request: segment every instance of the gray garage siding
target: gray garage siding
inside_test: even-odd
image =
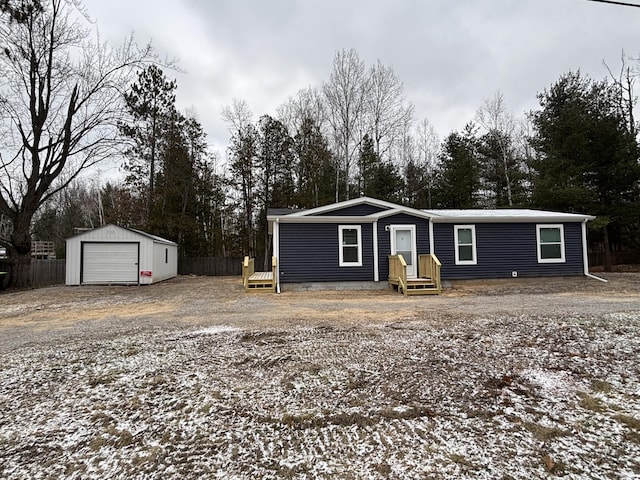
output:
[[[374,277],[373,270],[373,257],[372,224],[361,224],[361,233],[363,246],[362,257],[362,267],[339,267],[338,224],[292,223],[280,223],[280,230],[279,265],[281,283],[288,283],[332,281],[372,281]]]
[[[388,277],[388,257],[391,253],[390,246],[390,232],[384,230],[387,225],[416,225],[416,246],[419,254],[429,254],[429,241],[428,220],[423,218],[416,217],[405,214],[399,214],[381,219],[378,223],[379,267],[379,277],[380,281],[386,281]]]
[[[581,223],[564,223],[565,263],[538,263],[537,256],[536,223],[492,224],[475,224],[477,257],[477,265],[455,265],[454,240],[454,224],[435,223],[434,228],[435,252],[442,264],[441,278],[449,279],[510,278],[513,271],[517,271],[519,277],[583,275],[584,271],[582,251]]]

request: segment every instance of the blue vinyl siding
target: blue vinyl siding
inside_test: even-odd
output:
[[[530,223],[479,223],[475,224],[476,236],[477,265],[455,265],[454,224],[436,223],[434,229],[435,253],[442,264],[441,275],[443,279],[511,278],[513,271],[518,271],[518,277],[554,276],[582,275],[584,273],[582,252],[582,236],[580,223],[564,223],[565,263],[538,263],[537,256],[536,223]]]
[[[399,214],[378,220],[378,246],[379,268],[379,281],[386,281],[388,277],[388,268],[389,264],[388,257],[391,253],[390,246],[390,232],[386,231],[385,227],[391,225],[416,225],[416,240],[417,254],[429,254],[429,241],[428,220],[423,218],[413,216],[406,214]]]
[[[280,223],[280,255],[279,259],[280,283],[318,282],[327,281],[372,281],[374,277],[373,268],[373,257],[372,224],[361,224],[362,252],[362,267],[339,267],[338,224],[292,223]]]
[[[334,210],[320,214],[320,216],[364,216],[380,212],[386,210],[383,208],[378,206],[367,204],[362,204],[335,210]]]

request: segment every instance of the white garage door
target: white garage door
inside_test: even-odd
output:
[[[103,284],[116,283],[138,283],[138,271],[139,243],[83,243],[82,248],[83,253],[82,264],[82,283],[99,283]]]

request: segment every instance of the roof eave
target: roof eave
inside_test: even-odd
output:
[[[505,216],[497,217],[475,216],[453,216],[449,217],[445,216],[436,217],[432,217],[432,223],[484,223],[560,223],[581,222],[594,220],[596,217],[589,215],[581,215],[574,214],[570,215],[546,216]]]

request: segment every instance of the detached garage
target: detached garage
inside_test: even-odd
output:
[[[71,237],[66,240],[66,285],[102,284],[123,284],[132,285],[151,284],[177,276],[177,243],[134,229],[125,228],[109,224]]]

